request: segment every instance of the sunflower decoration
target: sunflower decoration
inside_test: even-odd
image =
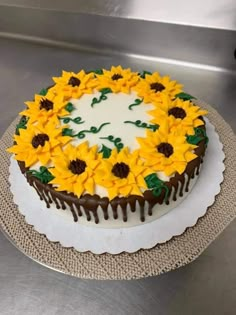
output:
[[[115,93],[122,92],[127,94],[129,93],[131,88],[136,85],[139,79],[138,73],[134,72],[131,71],[130,68],[124,69],[120,66],[115,67],[113,66],[112,65],[111,70],[107,70],[103,69],[103,74],[97,76],[98,83],[97,87],[98,91],[106,88],[110,88],[113,93]]]
[[[145,164],[153,170],[157,172],[162,171],[164,172],[166,176],[170,176],[177,172],[181,174],[184,172],[188,162],[189,162],[197,157],[193,150],[198,146],[189,144],[186,140],[186,138],[183,134],[172,133],[168,131],[168,124],[166,121],[158,130],[154,132],[149,130],[146,131],[146,138],[137,138],[137,140],[140,145],[139,153],[141,157],[145,159]]]
[[[94,193],[95,182],[94,179],[96,170],[100,162],[100,160],[97,155],[97,146],[89,147],[87,141],[86,141],[75,147],[70,144],[67,145],[65,149],[61,155],[54,158],[53,161],[55,167],[50,169],[50,171],[54,178],[50,183],[54,185],[57,191],[66,191],[72,193],[78,197],[78,198],[85,192],[92,194]]]
[[[50,91],[56,94],[64,93],[63,94],[65,98],[65,99],[74,98],[78,99],[79,98],[84,94],[92,94],[93,90],[96,86],[97,85],[97,81],[93,73],[90,73],[86,74],[84,70],[82,70],[78,73],[62,71],[62,76],[60,77],[53,77],[53,81],[56,83],[51,89],[50,87]]]
[[[183,135],[194,135],[194,128],[198,127],[204,124],[204,121],[200,117],[207,114],[208,112],[195,105],[190,101],[184,101],[178,98],[172,100],[168,95],[162,95],[160,99],[160,103],[157,103],[154,110],[147,112],[154,117],[151,122],[156,124],[161,125],[163,121],[168,121],[169,127],[171,132],[175,132],[177,130],[182,130]]]
[[[168,76],[161,77],[158,72],[155,72],[151,74],[146,74],[144,78],[141,78],[139,83],[134,87],[134,89],[137,93],[139,97],[143,98],[144,102],[147,103],[157,100],[160,96],[162,94],[166,94],[170,96],[172,98],[174,98],[176,94],[182,92],[182,85],[178,83],[175,81],[171,81],[170,77]]]
[[[149,174],[148,168],[143,166],[143,161],[139,157],[137,150],[132,153],[130,153],[127,147],[118,152],[117,149],[113,149],[109,158],[103,159],[96,173],[96,183],[104,187],[108,190],[108,194],[110,199],[111,200],[117,196],[121,196],[125,197],[129,195],[142,195],[142,190],[147,188],[144,178],[146,176]]]
[[[58,117],[62,117],[68,114],[68,112],[65,108],[67,104],[67,103],[64,99],[64,95],[60,93],[60,94],[56,95],[49,91],[46,96],[38,95],[36,93],[34,101],[30,101],[25,103],[26,104],[28,108],[21,112],[20,114],[29,118],[28,123],[31,124],[35,123],[39,121],[42,123],[45,123],[50,120],[51,121],[56,124],[58,123]]]
[[[25,162],[25,167],[30,167],[36,163],[40,162],[42,166],[46,166],[51,161],[52,157],[61,153],[62,151],[62,147],[72,139],[66,136],[62,136],[62,128],[55,128],[55,124],[51,121],[44,125],[40,123],[36,125],[30,125],[25,129],[19,129],[19,135],[14,135],[14,139],[15,143],[11,148],[7,149],[8,152],[15,154],[15,158],[16,160]]]

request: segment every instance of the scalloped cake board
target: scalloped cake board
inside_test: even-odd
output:
[[[220,185],[223,180],[224,163],[223,162],[225,156],[223,151],[223,147],[213,125],[207,119],[207,133],[210,140],[208,146],[201,171],[199,177],[190,194],[174,209],[154,221],[127,228],[106,228],[91,226],[73,222],[72,218],[64,213],[64,211],[53,208],[47,209],[43,201],[40,201],[36,191],[29,186],[24,177],[20,172],[16,161],[11,159],[9,180],[11,184],[11,190],[14,196],[14,201],[19,207],[20,212],[24,215],[27,222],[34,226],[35,230],[42,234],[45,234],[50,241],[59,241],[63,247],[72,247],[81,252],[90,251],[96,254],[106,253],[117,254],[123,252],[133,253],[141,249],[148,249],[153,247],[159,243],[163,243],[169,240],[174,236],[181,235],[187,228],[195,225],[199,217],[202,217],[206,212],[208,207],[214,203],[215,197],[220,191]]]

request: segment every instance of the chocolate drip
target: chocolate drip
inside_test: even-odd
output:
[[[136,199],[130,198],[129,196],[128,201],[129,206],[130,204],[130,208],[131,212],[135,212],[136,210]]]
[[[54,202],[53,201],[51,197],[50,193],[48,193],[48,200],[50,204]]]
[[[177,200],[177,195],[179,184],[179,182],[177,181],[172,183],[174,184],[172,186],[174,190],[173,196],[172,200],[175,201]]]
[[[123,221],[126,222],[127,220],[127,198],[120,198],[120,206],[122,211],[123,217]]]
[[[199,173],[199,172],[201,164],[199,164],[196,171],[196,174],[198,177]],[[202,164],[202,161],[201,162]]]
[[[79,221],[78,220],[78,217],[74,209],[73,204],[70,204],[69,206],[72,214],[75,222]]]
[[[42,196],[44,201],[45,199],[46,205],[47,206],[45,207],[50,208],[50,204],[48,200],[47,195],[45,191],[46,190],[42,190]]]
[[[193,176],[189,176],[188,174],[187,184],[186,182],[185,192],[188,192],[189,190],[189,184],[192,177]]]
[[[81,216],[83,215],[81,209],[80,208],[80,204],[79,203],[75,203],[75,205],[77,212],[78,216],[82,217]],[[72,203],[72,205],[73,205],[73,204]]]
[[[138,196],[137,198],[137,202],[140,208],[140,219],[143,223],[145,220],[145,207],[144,209],[145,204],[145,200],[142,198]]]
[[[97,211],[100,199],[101,198],[97,195],[94,195],[93,201],[92,199],[91,201],[90,195],[87,194],[83,196],[87,202],[86,201],[86,206],[84,206],[84,208],[86,212],[87,217],[90,217],[89,221],[91,219],[91,215],[90,212],[92,212],[94,219],[95,223],[98,223],[99,221],[98,215]]]
[[[165,204],[168,205],[169,205],[170,198],[172,193],[172,186],[168,185],[167,185],[169,189],[169,193],[166,199],[165,200]]]
[[[118,213],[117,209],[118,207],[118,203],[117,201],[118,197],[110,201],[110,203],[113,213],[113,217],[114,219],[118,219]]]
[[[64,211],[66,208],[65,202],[62,200],[60,200],[61,206],[61,207]]]
[[[43,193],[47,201],[48,205],[47,207],[49,208],[50,206],[51,201],[50,203],[51,199],[52,198],[50,198],[48,190],[44,190]]]
[[[87,221],[91,221],[91,217],[90,212],[88,209],[84,208],[82,209],[84,210],[87,220]]]
[[[109,216],[108,213],[108,209],[109,199],[106,197],[102,197],[104,198],[101,198],[99,205],[100,205],[103,211],[104,215],[104,219],[107,220],[108,220]]]
[[[185,178],[183,177],[182,176],[179,180],[180,184],[179,196],[182,197],[183,195],[184,186],[185,182]]]
[[[52,197],[57,209],[60,209],[60,206],[58,201],[56,197],[52,196],[54,197]]]
[[[42,193],[38,190],[36,184],[32,181],[34,180],[29,181],[28,179],[29,184],[33,187],[34,187],[34,188],[36,191],[41,201],[42,199],[43,201]]]

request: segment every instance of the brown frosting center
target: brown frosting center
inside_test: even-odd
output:
[[[120,163],[116,163],[113,167],[112,169],[112,173],[117,177],[122,178],[126,178],[128,176],[130,169],[128,165],[122,162]]]
[[[85,170],[86,166],[87,166],[85,161],[78,159],[74,160],[72,160],[69,165],[69,167],[68,167],[70,171],[74,174],[78,175],[82,174]]]
[[[156,91],[154,92],[160,92],[165,89],[165,86],[160,83],[156,82],[155,83],[151,83],[150,86],[151,89],[154,90]]]
[[[168,143],[163,142],[161,143],[157,146],[157,151],[160,153],[164,154],[167,158],[173,154],[174,150],[173,151],[173,147],[172,145]]]
[[[68,82],[68,84],[74,86],[72,87],[79,86],[81,82],[78,78],[77,78],[73,76],[71,77],[70,78]]]
[[[32,145],[35,149],[38,148],[39,145],[44,146],[46,141],[49,141],[49,136],[46,134],[39,134],[35,136],[34,136],[31,143],[32,143]]]
[[[168,112],[169,116],[172,115],[176,118],[184,119],[186,117],[186,113],[184,109],[179,107],[175,107],[171,108]]]
[[[115,74],[110,78],[113,80],[117,80],[123,78],[123,76],[119,74]]]
[[[49,100],[46,98],[45,99],[41,99],[40,104],[40,110],[45,109],[47,111],[51,110],[52,108],[53,110],[53,102]]]

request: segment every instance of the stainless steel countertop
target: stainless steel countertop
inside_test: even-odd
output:
[[[61,274],[43,267],[25,256],[18,250],[0,233],[0,315],[14,314],[21,315],[41,314],[45,315],[58,314],[97,314],[172,315],[196,315],[200,314],[231,315],[235,314],[236,298],[236,253],[235,249],[236,229],[235,220],[207,249],[196,261],[182,268],[160,276],[140,280],[124,281],[106,281],[82,280]],[[76,70],[82,68],[90,68],[108,67],[113,64],[119,64],[137,69],[146,69],[153,70],[157,68],[163,73],[168,73],[173,77],[185,84],[186,91],[203,99],[215,106],[236,132],[236,106],[235,75],[229,71],[214,71],[208,68],[186,67],[182,64],[170,64],[147,58],[140,58],[130,55],[95,54],[60,48],[51,47],[7,39],[0,39],[0,92],[1,100],[0,131],[1,135],[22,108],[25,100],[31,99],[32,93],[50,84],[50,77],[59,75],[61,69]]]
[[[142,0],[80,0],[78,4],[78,0],[57,0],[56,5],[55,2],[46,0],[0,0],[0,5],[3,5],[12,7],[40,9],[54,11],[58,11],[78,13],[85,13],[96,14],[104,16],[123,17],[131,19],[136,19],[169,23],[207,27],[221,29],[236,30],[236,22],[235,18],[236,2],[233,0],[210,0],[198,1],[180,0],[176,1],[168,0],[149,0],[145,6]]]

